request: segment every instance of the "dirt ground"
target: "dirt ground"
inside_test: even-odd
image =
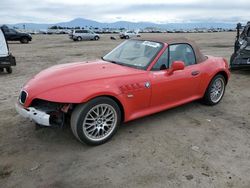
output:
[[[21,187],[25,188],[34,187],[63,187],[67,188],[76,187],[159,187],[208,188],[229,187],[250,188],[250,71],[239,71],[233,72],[224,97],[219,105],[212,107],[205,106],[196,101],[176,108],[130,122],[122,125],[111,141],[103,145],[95,147],[90,147],[80,143],[75,139],[69,127],[62,129],[48,128],[36,129],[33,123],[22,118],[15,111],[14,106],[20,89],[27,80],[40,71],[52,65],[80,61],[98,59],[122,41],[120,40],[109,40],[110,35],[101,36],[100,41],[90,41],[74,42],[68,39],[68,35],[35,35],[31,43],[24,45],[14,41],[9,45],[12,52],[16,57],[17,63],[11,75],[0,73],[0,187]],[[229,58],[232,52],[235,33],[204,33],[202,34],[161,34],[166,35],[184,36],[195,40],[205,54]]]

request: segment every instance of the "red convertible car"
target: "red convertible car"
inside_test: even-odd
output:
[[[208,105],[214,105],[220,102],[224,94],[226,85],[228,81],[230,74],[227,61],[220,57],[204,56],[193,42],[185,39],[147,38],[143,38],[139,39],[127,40],[114,49],[100,60],[89,62],[83,62],[66,64],[54,66],[41,72],[34,77],[22,88],[16,108],[21,115],[31,120],[40,125],[47,126],[57,125],[61,127],[64,123],[66,118],[70,118],[71,129],[76,138],[80,141],[92,145],[98,145],[103,143],[110,139],[115,133],[122,122],[126,122],[187,103],[201,98]]]

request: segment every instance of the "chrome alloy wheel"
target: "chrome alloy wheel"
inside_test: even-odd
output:
[[[215,103],[216,103],[221,100],[222,97],[224,93],[225,89],[225,83],[223,79],[219,77],[220,78],[218,78],[215,80],[214,81],[211,88],[210,93],[210,97],[212,102]]]
[[[85,117],[82,127],[83,127],[83,131],[85,134],[90,140],[97,141],[103,140],[109,136],[113,131],[117,122],[117,114],[115,110],[111,105],[107,104],[99,104],[90,109],[86,116]]]

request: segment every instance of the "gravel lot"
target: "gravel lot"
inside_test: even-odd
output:
[[[22,118],[15,112],[14,105],[20,89],[25,82],[41,70],[56,64],[98,59],[122,41],[120,40],[109,40],[110,35],[101,36],[100,41],[90,41],[74,42],[68,39],[68,35],[36,35],[30,44],[21,44],[12,42],[9,46],[17,61],[17,66],[13,68],[13,74],[0,74],[0,187],[21,187],[25,188],[34,187],[94,187],[174,187],[193,188],[197,187],[208,188],[229,187],[250,188],[250,71],[237,71],[233,72],[224,97],[219,105],[212,107],[205,106],[197,102],[190,103],[186,105],[127,123],[122,125],[111,141],[101,146],[91,147],[79,143],[73,136],[69,127],[63,129],[47,128],[36,129],[34,124]],[[232,52],[235,33],[204,33],[202,34],[161,34],[168,36],[183,36],[195,40],[205,54],[229,58]]]

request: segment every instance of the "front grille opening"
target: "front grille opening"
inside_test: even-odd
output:
[[[24,104],[26,100],[28,95],[27,92],[23,91],[21,91],[20,95],[19,100],[21,104]]]

